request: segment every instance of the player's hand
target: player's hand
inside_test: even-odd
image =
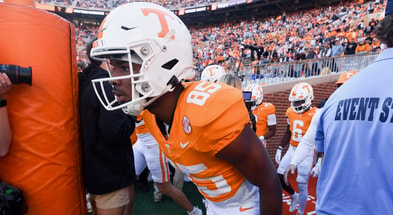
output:
[[[321,165],[319,163],[315,164],[315,165],[311,171],[311,174],[314,178],[319,176],[321,169]]]
[[[281,160],[281,156],[282,148],[281,146],[277,149],[276,153],[275,158],[276,163],[279,164]]]
[[[5,93],[10,89],[12,84],[10,80],[7,75],[8,74],[2,73],[0,73],[0,96],[4,96]]]
[[[296,166],[292,164],[290,164],[287,168],[285,172],[284,173],[284,183],[285,181],[286,185],[289,185],[288,178],[290,174],[294,174],[296,170]]]

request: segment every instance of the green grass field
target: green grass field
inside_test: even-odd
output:
[[[170,198],[164,195],[162,201],[158,203],[154,203],[153,198],[153,183],[149,181],[149,192],[145,193],[141,191],[139,182],[137,182],[135,189],[135,199],[132,214],[135,215],[183,215],[187,214],[185,209],[178,205]],[[202,197],[195,186],[195,185],[190,182],[184,182],[183,191],[194,206],[197,206],[202,209],[205,215],[205,208],[202,202]]]

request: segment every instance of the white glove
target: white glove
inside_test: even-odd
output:
[[[265,138],[264,137],[264,136],[260,136],[259,138],[263,143]]]
[[[322,158],[318,158],[318,161],[317,162],[311,171],[311,173],[310,173],[314,178],[319,176],[321,169],[321,164]]]
[[[275,159],[276,163],[279,164],[281,160],[281,156],[282,148],[283,147],[279,146],[276,152]]]

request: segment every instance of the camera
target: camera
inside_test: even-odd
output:
[[[27,84],[31,86],[32,84],[32,68],[30,67],[25,68],[17,65],[10,65],[0,64],[0,73],[6,73],[9,78],[12,84],[23,84],[21,83]]]
[[[252,93],[251,91],[242,91],[243,97],[244,100],[247,101],[251,101]]]
[[[246,105],[247,109],[251,110],[251,108],[254,104],[255,106],[255,101],[252,101],[252,92],[250,91],[242,91],[243,95],[243,99]]]
[[[254,131],[256,131],[256,119],[253,113],[252,112],[252,107],[255,103],[256,102],[251,100],[252,96],[252,92],[250,91],[242,91],[243,96],[243,100],[244,100],[246,106],[249,113],[249,114],[251,125]]]

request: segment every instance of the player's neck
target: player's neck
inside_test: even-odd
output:
[[[181,84],[178,84],[173,91],[168,92],[163,95],[155,101],[150,105],[148,106],[148,110],[152,113],[160,120],[170,126],[172,124],[174,113],[176,109],[177,103],[180,95],[184,88]]]

